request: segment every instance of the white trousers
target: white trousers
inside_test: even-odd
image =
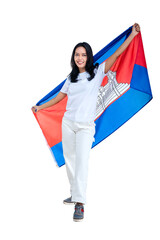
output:
[[[62,141],[63,155],[64,155],[67,174],[69,180],[70,186],[70,192],[72,197],[72,201],[77,202],[79,202],[85,204],[86,202],[86,194],[88,174],[89,157],[92,144],[94,140],[95,129],[95,125],[94,121],[86,123],[80,122],[71,121],[71,120],[65,117],[63,117],[62,122]]]

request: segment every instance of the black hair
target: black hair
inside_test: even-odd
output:
[[[84,47],[86,51],[87,55],[87,60],[85,68],[86,72],[88,72],[90,74],[90,78],[89,76],[88,81],[92,80],[93,79],[95,75],[94,70],[96,67],[97,69],[99,65],[97,62],[94,66],[93,59],[93,54],[91,46],[87,43],[85,42],[81,42],[79,43],[74,47],[71,58],[71,64],[72,70],[70,74],[69,75],[72,83],[73,82],[77,82],[78,80],[76,79],[79,73],[79,69],[76,64],[74,60],[75,50],[79,47]]]

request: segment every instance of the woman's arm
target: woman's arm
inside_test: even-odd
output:
[[[33,112],[37,112],[42,109],[47,108],[53,105],[54,105],[60,101],[68,95],[66,93],[62,93],[61,90],[57,95],[56,97],[45,103],[39,106],[33,106],[32,109]]]
[[[128,38],[124,41],[122,45],[115,51],[115,53],[110,56],[105,62],[105,73],[107,73],[116,60],[123,52],[129,45],[130,43],[133,39],[139,32],[140,31],[140,27],[139,24],[135,23],[132,28],[132,31]]]

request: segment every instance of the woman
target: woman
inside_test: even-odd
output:
[[[73,50],[71,61],[72,70],[57,96],[51,100],[39,106],[32,107],[32,112],[37,112],[42,109],[52,106],[60,101],[68,95],[68,99],[66,109],[62,121],[62,144],[68,178],[70,183],[70,190],[71,196],[63,201],[66,204],[76,204],[73,216],[73,221],[81,221],[84,217],[84,205],[86,202],[86,193],[88,173],[88,165],[90,150],[94,141],[95,127],[94,121],[96,112],[96,103],[98,94],[98,90],[104,77],[116,60],[128,46],[134,37],[139,33],[140,29],[139,25],[135,23],[132,28],[132,32],[120,47],[102,64],[93,64],[93,55],[92,50],[89,44],[84,42],[77,44]]]

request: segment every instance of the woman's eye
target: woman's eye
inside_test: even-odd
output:
[[[82,54],[83,58],[84,57],[88,56],[86,54]],[[75,56],[79,56],[79,54],[75,54]]]

